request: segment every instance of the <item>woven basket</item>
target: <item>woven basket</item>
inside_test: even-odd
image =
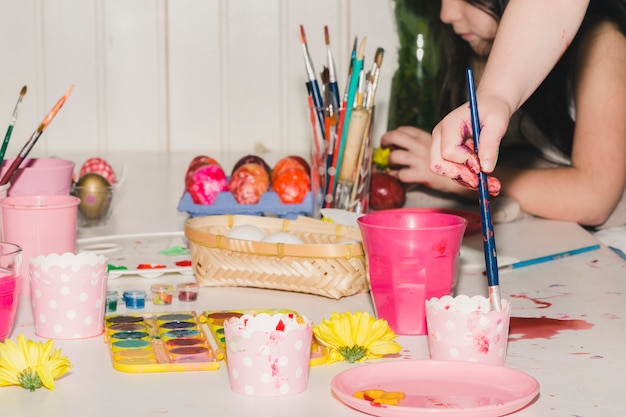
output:
[[[336,299],[368,290],[364,253],[358,229],[304,217],[294,220],[242,215],[224,215],[192,218],[185,223],[185,235],[189,240],[193,271],[199,284],[203,286],[243,286],[309,293]],[[288,232],[299,237],[305,244],[293,244],[273,243],[227,238],[226,234],[232,227],[245,224],[257,226],[267,234],[279,232]]]

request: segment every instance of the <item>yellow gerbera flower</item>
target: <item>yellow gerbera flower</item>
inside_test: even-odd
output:
[[[388,354],[398,353],[402,349],[400,345],[394,341],[396,335],[390,328],[386,320],[373,317],[366,312],[348,313],[335,313],[331,314],[330,319],[325,319],[318,325],[314,327],[313,332],[320,343],[328,348],[328,363],[346,360],[351,363],[378,358]]]
[[[54,390],[54,381],[66,373],[72,366],[67,357],[62,357],[60,349],[54,350],[53,341],[49,339],[46,343],[27,340],[22,333],[17,337],[17,344],[9,339],[0,344],[0,386],[17,385],[33,391],[43,386],[51,390]]]

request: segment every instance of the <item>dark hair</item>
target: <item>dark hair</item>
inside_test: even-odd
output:
[[[626,0],[591,0],[582,25],[571,44],[547,77],[519,111],[522,118],[530,118],[532,122],[551,142],[564,155],[571,156],[574,127],[575,123],[570,113],[570,105],[573,65],[580,40],[587,30],[601,21],[612,21],[626,37]],[[464,73],[468,65],[473,52],[467,43],[460,39],[448,27],[444,35],[447,63],[439,110],[441,117],[468,100]],[[464,0],[485,11],[499,21],[509,0]],[[520,135],[523,140],[527,140],[520,129]]]

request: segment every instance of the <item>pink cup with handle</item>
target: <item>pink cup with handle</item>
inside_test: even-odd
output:
[[[75,165],[73,161],[52,157],[50,158],[25,158],[20,165],[11,179],[11,185],[8,192],[8,196],[41,195],[69,195],[72,181],[72,175]],[[4,175],[15,160],[5,160],[0,167],[0,176]]]
[[[42,255],[56,253],[75,252],[77,233],[77,217],[79,198],[67,195],[48,195],[46,196],[23,196],[7,197],[0,202],[2,213],[2,228],[4,240],[17,244],[23,248],[22,277],[29,277],[28,266],[30,259]],[[20,295],[27,296],[31,293],[28,279],[22,279]]]
[[[370,288],[376,311],[377,317],[385,319],[397,334],[410,335],[427,335],[427,328],[425,312],[425,301],[433,297],[441,297],[450,293],[458,277],[459,269],[460,248],[467,223],[466,219],[455,215],[427,210],[409,208],[385,210],[369,213],[356,220],[361,231],[366,258]]]

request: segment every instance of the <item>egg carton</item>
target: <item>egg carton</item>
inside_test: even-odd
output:
[[[178,204],[178,211],[182,212],[186,212],[192,217],[197,217],[213,215],[235,214],[277,217],[291,219],[295,219],[300,216],[311,216],[315,217],[319,208],[319,203],[317,211],[314,204],[315,200],[315,196],[313,192],[308,192],[302,202],[297,204],[288,204],[282,203],[276,192],[268,191],[263,194],[257,204],[238,204],[231,192],[222,192],[217,195],[214,203],[209,205],[197,204],[193,202],[191,196],[188,192],[184,192]]]

